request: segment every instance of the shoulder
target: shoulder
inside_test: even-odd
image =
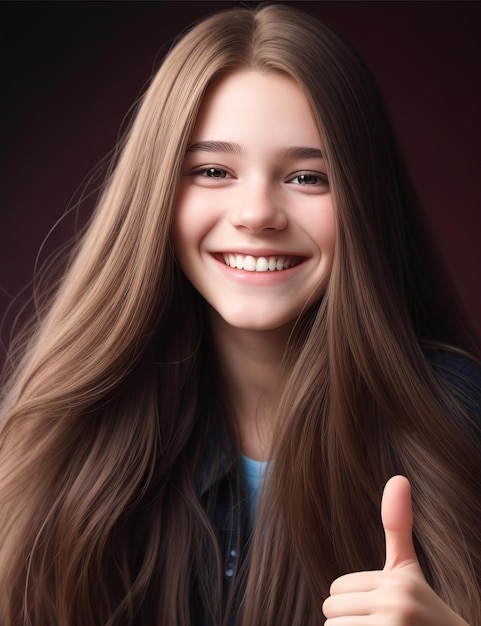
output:
[[[461,351],[436,348],[425,348],[424,353],[434,370],[442,376],[446,376],[454,383],[462,386],[465,384],[479,388],[481,392],[481,364],[466,353]]]
[[[466,353],[460,351],[441,348],[425,348],[424,353],[440,381],[449,387],[468,411],[473,412],[481,419],[481,364]]]

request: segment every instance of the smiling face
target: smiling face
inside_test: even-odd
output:
[[[211,86],[202,105],[184,161],[174,224],[174,237],[176,257],[185,275],[211,307],[213,323],[222,323],[234,328],[250,330],[271,330],[288,326],[311,304],[321,296],[326,286],[334,250],[335,220],[319,133],[306,98],[296,83],[283,75],[244,70],[227,75]]]

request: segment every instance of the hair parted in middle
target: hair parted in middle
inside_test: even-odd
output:
[[[449,305],[449,293],[428,261],[432,252],[414,213],[416,207],[401,168],[379,96],[367,69],[344,39],[291,7],[273,4],[256,10],[236,8],[210,16],[180,39],[166,57],[142,101],[97,208],[50,309],[26,353],[22,368],[9,389],[0,470],[0,570],[9,583],[4,589],[27,589],[27,608],[35,626],[48,626],[53,605],[62,624],[152,624],[190,625],[189,590],[193,574],[198,576],[215,624],[223,624],[222,563],[212,527],[196,496],[196,473],[219,405],[225,408],[200,298],[178,269],[171,235],[181,167],[203,98],[215,80],[241,69],[282,73],[298,84],[309,102],[321,135],[337,225],[334,258],[326,293],[298,322],[286,358],[286,378],[279,404],[269,493],[263,494],[249,562],[242,624],[301,626],[323,624],[320,598],[328,596],[330,582],[345,572],[383,566],[383,531],[373,532],[383,485],[392,474],[403,472],[412,480],[420,558],[433,589],[458,612],[474,620],[478,564],[469,560],[464,537],[473,538],[478,520],[468,518],[463,504],[476,494],[474,445],[458,420],[445,432],[448,415],[462,413],[435,378],[419,347],[421,338],[468,346],[453,320],[441,312]],[[20,594],[5,598],[0,589],[0,615],[25,610]],[[440,510],[458,523],[440,557],[436,548],[444,541]],[[204,545],[212,544],[216,562],[205,564]]]

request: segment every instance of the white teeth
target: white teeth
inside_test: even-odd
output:
[[[259,272],[263,272],[268,271],[269,267],[269,263],[267,259],[263,257],[259,257],[257,260],[256,265],[256,271]]]
[[[241,269],[245,271],[254,272],[279,271],[292,267],[299,263],[299,258],[282,256],[278,257],[260,257],[256,258],[250,255],[245,256],[238,254],[233,254],[230,253],[222,255],[225,264],[233,268]]]
[[[239,268],[239,269],[243,269],[247,271],[256,271],[256,259],[252,256],[246,256],[243,261],[243,268]]]

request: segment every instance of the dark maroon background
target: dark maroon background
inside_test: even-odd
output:
[[[237,3],[233,2],[0,2],[0,21],[2,53],[1,92],[0,278],[0,317],[3,321],[2,342],[6,343],[16,314],[28,299],[36,255],[52,226],[69,206],[75,205],[88,177],[115,144],[124,119],[178,32],[202,16]],[[481,335],[481,296],[479,287],[481,214],[481,121],[480,63],[481,59],[481,2],[290,2],[327,22],[347,38],[368,62],[384,95],[402,149],[450,273],[471,321]],[[50,233],[40,256],[41,263],[74,233],[75,217],[83,224],[92,208],[93,196]]]

